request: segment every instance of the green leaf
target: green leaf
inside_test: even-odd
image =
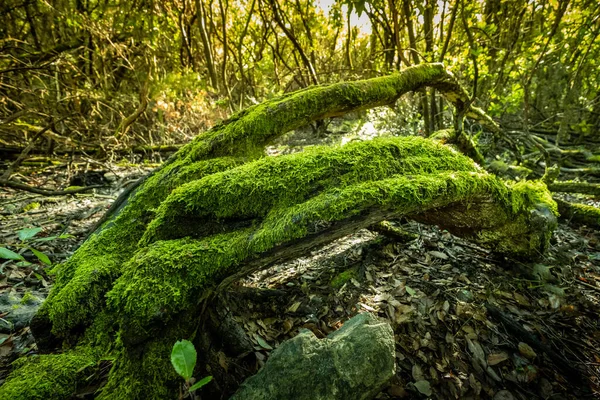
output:
[[[405,289],[407,293],[411,296],[415,296],[416,295],[416,291],[410,287],[409,286],[405,286]]]
[[[21,241],[25,241],[32,238],[40,232],[42,231],[42,228],[37,227],[35,228],[25,228],[17,232],[18,236]]]
[[[171,355],[171,362],[177,373],[187,381],[192,377],[194,367],[195,367],[197,355],[194,345],[189,340],[183,340],[175,342]]]
[[[31,243],[42,242],[55,240],[59,239],[63,239],[74,238],[74,236],[70,234],[60,234],[62,235],[54,236],[50,236],[41,238],[37,238],[31,241]]]
[[[19,267],[27,267],[31,265],[32,265],[32,263],[28,261],[24,260],[16,263],[16,266]]]
[[[420,393],[421,393],[427,396],[431,396],[432,392],[430,383],[426,380],[422,380],[415,382],[414,385]]]
[[[257,334],[254,335],[259,345],[263,348],[269,350],[273,350],[273,347],[268,344],[262,337]]]
[[[53,265],[52,264],[52,263],[48,256],[42,252],[37,250],[33,248],[30,248],[30,249],[37,258],[43,263],[49,266]]]
[[[23,256],[14,252],[3,247],[0,247],[0,259],[19,260],[24,260]]]
[[[354,5],[357,13],[359,17],[360,17],[365,10],[365,5],[366,1],[364,0],[357,0],[359,1],[354,1]]]
[[[188,390],[191,392],[192,392],[202,387],[208,383],[212,380],[212,376],[207,376],[196,383]]]

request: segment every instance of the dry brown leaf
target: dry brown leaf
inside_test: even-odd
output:
[[[531,305],[530,301],[525,296],[515,292],[514,295],[514,297],[518,304],[528,307]]]
[[[533,360],[537,355],[533,349],[527,344],[523,342],[519,342],[518,347],[520,354],[524,357],[530,360]]]
[[[496,365],[508,359],[509,357],[507,353],[505,352],[501,352],[499,353],[493,353],[488,355],[487,360],[488,364],[491,366]]]
[[[449,257],[445,253],[437,251],[430,251],[427,253],[433,257],[444,260],[447,260]]]
[[[422,370],[420,366],[418,364],[414,364],[412,367],[412,376],[415,381],[423,380],[424,379],[424,375]]]
[[[395,307],[394,320],[397,324],[399,324],[410,321],[412,318],[414,312],[414,308],[413,307],[408,305],[401,304],[397,307]]]

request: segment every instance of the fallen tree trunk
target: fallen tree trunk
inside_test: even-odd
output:
[[[98,397],[105,399],[164,399],[177,397],[177,378],[168,361],[173,342],[182,338],[194,339],[202,328],[200,314],[218,285],[222,287],[251,272],[300,255],[307,250],[388,218],[408,217],[442,226],[455,233],[506,254],[522,257],[535,257],[544,251],[555,224],[556,206],[542,182],[526,182],[509,185],[483,170],[469,158],[441,143],[419,138],[392,138],[352,144],[339,148],[320,148],[293,155],[261,158],[264,146],[276,136],[317,119],[340,115],[350,111],[394,103],[400,95],[429,85],[441,91],[464,114],[492,123],[482,111],[471,107],[467,94],[441,64],[423,64],[390,76],[361,81],[309,88],[251,107],[201,135],[170,158],[163,166],[137,185],[125,201],[115,205],[106,221],[66,263],[56,268],[56,284],[31,325],[40,351],[52,352],[60,346],[68,351],[24,360],[0,389],[0,399],[68,398],[101,359],[114,359],[108,382]]]
[[[585,225],[591,228],[600,229],[600,209],[584,204],[567,202],[561,199],[555,198],[555,202],[557,203],[561,219],[577,225]]]
[[[589,183],[583,182],[557,182],[559,181],[551,183],[553,184],[548,185],[549,189],[553,192],[573,193],[590,194],[588,195],[600,196],[600,184]]]

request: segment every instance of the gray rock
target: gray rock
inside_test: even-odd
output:
[[[304,330],[295,337],[281,344],[272,354],[263,368],[254,376],[247,379],[236,393],[230,400],[286,400],[290,399],[301,400],[359,400],[370,399],[380,392],[395,372],[395,352],[393,332],[389,324],[368,313],[364,313],[351,318],[339,330],[320,340],[316,338],[312,332]]]
[[[6,314],[0,321],[0,333],[11,333],[21,329],[29,325],[32,318],[44,300],[45,294],[37,292],[30,292],[23,295],[11,292],[0,295],[0,314]]]

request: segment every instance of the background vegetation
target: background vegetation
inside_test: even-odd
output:
[[[442,61],[470,87],[478,105],[484,108],[512,134],[511,145],[516,149],[529,133],[557,135],[555,141],[582,144],[593,139],[600,126],[600,4],[595,0],[491,0],[481,1],[345,0],[320,3],[306,0],[4,0],[0,8],[0,148],[23,144],[44,128],[43,139],[36,144],[48,150],[81,150],[109,152],[129,146],[179,144],[235,111],[273,96],[310,85],[383,75],[422,62]],[[406,117],[399,122],[414,122],[415,133],[425,133],[447,126],[446,103],[432,89],[402,101],[396,108]]]

